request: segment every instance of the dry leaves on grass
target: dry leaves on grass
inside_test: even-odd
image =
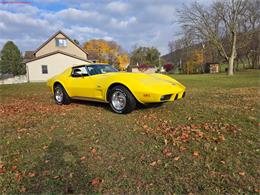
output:
[[[215,142],[217,143],[224,142],[226,139],[224,134],[231,133],[235,133],[240,130],[236,125],[218,122],[214,122],[210,123],[209,122],[198,124],[185,124],[173,125],[169,119],[169,121],[165,120],[159,119],[157,125],[153,128],[149,127],[146,123],[148,122],[143,119],[152,119],[156,118],[155,114],[147,114],[142,117],[136,120],[136,123],[141,126],[143,130],[147,133],[152,134],[150,133],[160,134],[164,136],[164,144],[167,145],[169,140],[171,140],[175,143],[184,143],[192,141],[199,141],[203,139],[210,142]]]
[[[0,117],[8,117],[21,114],[23,115],[28,114],[35,112],[42,113],[40,114],[57,113],[63,115],[68,111],[72,109],[76,105],[60,106],[59,106],[53,103],[44,103],[38,102],[38,99],[30,98],[26,98],[28,99],[15,99],[9,102],[10,103],[0,104]]]

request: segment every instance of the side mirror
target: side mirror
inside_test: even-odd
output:
[[[75,69],[73,72],[72,76],[75,77],[81,77],[82,76],[81,71],[80,69]]]

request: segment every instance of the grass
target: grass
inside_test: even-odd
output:
[[[67,106],[61,106],[55,105],[50,93],[45,84],[32,84],[1,85],[0,120],[0,193],[117,193],[161,193],[166,192],[182,194],[191,193],[202,193],[206,194],[227,193],[233,194],[242,193],[255,193],[259,192],[260,185],[259,181],[260,173],[259,161],[260,157],[259,110],[259,71],[238,72],[234,77],[229,77],[224,74],[208,75],[176,75],[175,78],[187,86],[187,95],[185,99],[172,103],[167,103],[159,107],[147,108],[140,108],[127,115],[120,115],[112,113],[106,104],[83,102],[75,102]]]

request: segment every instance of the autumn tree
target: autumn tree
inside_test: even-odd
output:
[[[157,48],[151,47],[138,47],[134,49],[131,54],[130,63],[131,65],[135,65],[146,64],[152,66],[157,66],[159,65],[159,61],[160,53]]]
[[[188,33],[192,34],[199,40],[203,42],[210,42],[217,49],[219,53],[229,64],[228,69],[228,75],[233,75],[233,71],[234,61],[236,57],[237,53],[237,43],[238,25],[241,18],[244,15],[248,1],[244,0],[227,0],[219,1],[221,0],[211,3],[210,7],[206,7],[196,2],[189,6],[184,5],[182,9],[178,11],[179,15],[179,21],[182,25],[184,31]],[[223,44],[228,44],[229,46],[227,47]],[[222,40],[225,39],[225,41]]]
[[[125,69],[129,63],[129,57],[127,53],[121,53],[123,54],[119,55],[117,59],[118,59],[119,67],[120,70],[125,70]]]
[[[22,56],[20,51],[16,45],[11,41],[6,42],[6,43],[1,51],[0,71],[3,74],[9,73],[15,75],[13,76],[25,74],[26,73],[26,69],[24,64],[22,62]]]
[[[88,52],[88,58],[92,60],[96,60],[101,63],[108,63],[121,70],[124,70],[129,62],[129,58],[127,53],[123,50],[121,46],[116,43],[115,41],[107,41],[100,39],[97,40],[95,39],[89,41],[85,43],[83,48]]]
[[[203,51],[199,49],[192,49],[190,53],[185,64],[184,65],[184,69],[185,73],[189,74],[195,72],[199,70],[203,64],[204,61],[203,56]]]

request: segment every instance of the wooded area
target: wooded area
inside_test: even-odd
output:
[[[260,29],[260,1],[256,0],[226,0],[224,1],[216,1],[207,6],[194,2],[190,6],[184,5],[178,12],[179,19],[178,20],[182,27],[182,37],[176,40],[169,42],[170,57],[173,62],[183,69],[184,72],[189,73],[191,69],[193,70],[202,64],[209,62],[228,63],[228,74],[232,75],[238,64],[242,64],[243,67],[254,68],[259,68],[260,60],[260,50],[259,46],[260,40]],[[190,62],[192,58],[198,58],[199,55],[201,59],[197,61],[193,59],[191,64]]]

